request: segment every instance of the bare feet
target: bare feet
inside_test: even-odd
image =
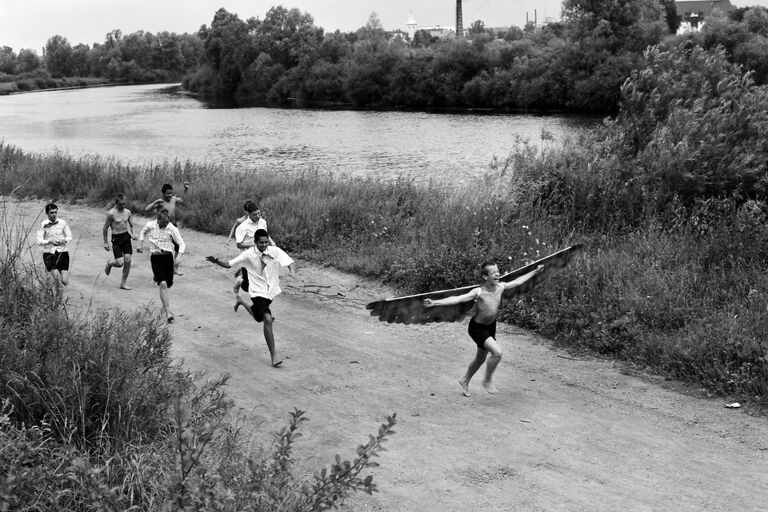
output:
[[[244,307],[248,308],[248,305],[240,295],[236,295],[236,302],[234,306],[234,311],[237,312],[240,306],[244,306]]]
[[[107,262],[105,267],[104,271],[107,276],[110,274],[112,266],[110,262]]]
[[[121,284],[120,289],[125,290],[131,290],[131,288],[124,284]]]
[[[174,323],[175,322],[175,318],[173,316],[169,316],[167,319],[167,323],[170,324]]]
[[[466,382],[462,379],[458,381],[462,389],[463,395],[463,396],[467,397],[471,397],[471,393],[469,391],[468,386],[468,382]]]
[[[272,363],[272,367],[277,368],[281,367],[281,366],[283,362],[281,359],[280,361],[274,362]]]
[[[492,381],[483,381],[482,385],[486,390],[489,394],[494,394],[498,393],[498,388],[494,385]]]

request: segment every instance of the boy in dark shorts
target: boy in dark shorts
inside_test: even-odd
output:
[[[161,188],[162,197],[154,201],[145,207],[145,212],[158,212],[166,210],[172,224],[177,227],[179,226],[179,217],[177,213],[177,206],[184,203],[183,196],[188,192],[190,185],[188,181],[184,181],[184,190],[181,197],[174,194],[174,187],[170,184],[164,184]],[[179,270],[179,260],[175,260],[174,272],[178,275],[184,275]],[[174,254],[177,255],[179,253],[178,246],[174,244]]]
[[[131,241],[136,239],[134,234],[131,213],[125,206],[125,197],[123,193],[116,196],[114,207],[108,211],[105,223],[103,229],[104,249],[110,252],[110,245],[108,241],[108,233],[111,228],[112,234],[111,239],[112,245],[111,249],[113,253],[114,259],[107,262],[104,270],[106,275],[109,275],[113,267],[122,268],[122,276],[120,289],[127,290],[131,289],[125,284],[130,271],[132,252],[132,246]]]
[[[72,234],[67,222],[58,217],[58,208],[56,204],[50,203],[45,206],[46,219],[42,221],[36,236],[37,245],[43,248],[43,261],[46,269],[54,279],[57,293],[61,297],[61,287],[69,284],[69,267],[70,263],[68,250],[68,244],[72,239]]]
[[[161,210],[156,220],[148,221],[141,231],[139,236],[140,244],[136,252],[142,254],[145,236],[151,242],[151,255],[150,260],[153,273],[153,280],[158,284],[161,303],[161,313],[168,323],[173,323],[175,319],[170,309],[169,289],[173,286],[174,268],[174,262],[180,258],[185,251],[185,244],[178,229],[171,223],[166,210]],[[174,259],[174,242],[178,247],[178,256]]]
[[[499,392],[492,380],[493,374],[502,358],[502,351],[496,339],[496,319],[502,300],[502,295],[504,291],[518,286],[543,271],[544,267],[540,266],[534,270],[510,282],[504,283],[499,282],[500,273],[497,265],[492,262],[484,262],[481,266],[481,274],[484,280],[482,285],[464,294],[437,300],[425,299],[423,303],[425,307],[452,305],[472,301],[476,303],[476,313],[469,322],[468,331],[470,336],[477,346],[476,356],[470,364],[466,373],[459,381],[464,396],[471,396],[468,388],[470,380],[487,359],[486,374],[483,385],[487,392],[492,394]]]
[[[249,279],[248,292],[252,302],[252,306],[244,305],[257,322],[263,322],[263,331],[270,355],[272,366],[278,368],[283,362],[276,358],[276,354],[273,330],[273,318],[270,305],[275,296],[281,293],[279,283],[280,267],[287,267],[292,274],[294,260],[281,249],[270,244],[270,238],[267,230],[259,229],[254,234],[255,246],[243,251],[240,255],[229,261],[222,261],[213,256],[209,256],[205,259],[225,268],[243,267],[248,271]]]

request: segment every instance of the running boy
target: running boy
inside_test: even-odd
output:
[[[168,184],[164,184],[161,189],[162,197],[154,201],[145,207],[145,212],[158,212],[162,210],[166,210],[170,220],[173,225],[178,227],[179,223],[179,217],[177,213],[177,205],[184,203],[183,197],[174,195],[174,190],[172,185]],[[183,275],[179,270],[179,261],[175,257],[174,262],[174,273],[178,275]],[[185,181],[183,185],[184,189],[182,196],[186,194],[190,187],[189,182]],[[179,254],[178,246],[174,243],[174,256]]]
[[[258,205],[252,201],[248,201],[243,205],[246,212],[245,218],[235,229],[235,236],[236,244],[239,249],[246,250],[255,246],[254,234],[259,230],[268,232],[266,219],[262,218],[260,209]],[[234,309],[237,310],[238,304],[243,304],[239,297],[239,289],[248,292],[249,288],[248,270],[244,267],[237,270],[235,274],[235,283],[233,291],[238,301]],[[269,236],[269,246],[275,246],[274,242]]]
[[[113,267],[122,268],[122,275],[120,289],[130,290],[126,283],[130,270],[132,255],[132,240],[136,240],[133,230],[131,211],[125,208],[125,197],[123,193],[116,195],[114,207],[108,211],[103,229],[104,250],[110,252],[110,245],[108,241],[108,231],[112,231],[111,240],[114,259],[107,262],[104,270],[106,275],[109,275]]]
[[[171,223],[167,211],[161,210],[156,219],[148,221],[142,229],[139,237],[140,245],[137,249],[137,253],[142,253],[145,237],[149,238],[151,255],[150,259],[154,280],[158,286],[161,303],[161,312],[169,324],[175,320],[170,308],[169,289],[173,286],[174,268],[174,243],[179,246],[177,259],[181,257],[185,251],[185,244],[178,229]]]
[[[61,287],[69,284],[69,262],[68,244],[72,239],[72,234],[67,222],[58,217],[58,208],[56,204],[50,203],[45,206],[46,219],[42,221],[36,236],[37,245],[41,246],[43,251],[43,259],[45,267],[54,280],[57,293],[61,297]]]
[[[470,336],[477,346],[476,356],[469,366],[465,375],[459,380],[464,396],[471,396],[468,388],[470,380],[488,358],[486,368],[486,373],[483,385],[487,392],[492,394],[499,392],[492,380],[493,375],[502,357],[502,351],[496,339],[496,318],[501,304],[504,291],[517,287],[544,270],[544,266],[539,266],[534,270],[510,282],[504,283],[499,282],[500,273],[496,264],[492,262],[484,262],[481,266],[481,274],[484,280],[483,284],[464,294],[437,300],[425,299],[423,303],[425,307],[452,305],[472,301],[476,303],[476,314],[469,322],[468,331]]]
[[[271,301],[281,292],[279,283],[280,267],[287,267],[292,274],[294,260],[281,249],[271,244],[268,232],[264,230],[259,230],[254,233],[255,246],[243,251],[240,255],[229,261],[222,261],[213,256],[209,256],[205,259],[225,268],[230,268],[242,265],[246,268],[250,277],[250,283],[248,291],[252,302],[252,306],[246,306],[253,317],[258,322],[263,322],[263,331],[270,355],[272,367],[278,368],[283,361],[277,359],[276,354],[273,330],[273,317],[270,308]]]

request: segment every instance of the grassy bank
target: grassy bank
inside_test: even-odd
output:
[[[22,92],[28,92],[40,90],[78,88],[114,83],[109,80],[104,78],[84,77],[65,77],[53,78],[43,71],[38,72],[29,73],[18,75],[3,75],[0,79],[0,95],[5,95]]]
[[[224,394],[228,376],[209,378],[188,372],[170,356],[171,337],[168,330],[144,311],[132,312],[80,311],[60,301],[48,276],[23,262],[30,227],[23,224],[5,199],[0,204],[0,311],[3,339],[0,348],[0,510],[113,511],[221,511],[326,510],[339,504],[354,490],[373,492],[376,484],[363,474],[391,432],[393,416],[363,445],[359,446],[352,461],[337,460],[312,477],[295,471],[294,442],[305,419],[302,411],[290,411],[286,427],[273,435],[273,446],[257,453],[244,450],[251,442],[244,418],[232,415],[232,403]]]
[[[545,334],[562,345],[607,354],[646,369],[708,387],[711,392],[763,403],[768,393],[765,309],[768,299],[764,249],[754,241],[768,239],[768,231],[745,218],[737,230],[731,219],[720,215],[692,220],[683,214],[673,228],[649,221],[629,230],[590,230],[554,206],[553,196],[530,192],[550,185],[545,170],[580,161],[589,152],[579,149],[594,142],[585,140],[560,150],[539,154],[524,145],[516,149],[503,169],[492,171],[467,188],[449,188],[438,183],[419,185],[407,180],[384,181],[309,173],[276,177],[263,173],[248,174],[186,163],[151,166],[130,166],[96,157],[30,156],[10,146],[0,146],[0,192],[7,193],[18,186],[15,194],[84,202],[105,208],[117,192],[127,192],[131,209],[137,211],[157,197],[162,183],[192,182],[182,214],[186,227],[226,235],[245,198],[258,200],[277,242],[294,254],[347,271],[375,277],[411,293],[477,282],[477,262],[491,257],[509,270],[575,241],[586,242],[585,252],[569,269],[523,300],[505,307],[502,318]]]

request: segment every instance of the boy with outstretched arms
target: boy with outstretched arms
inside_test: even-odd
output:
[[[116,195],[114,207],[108,211],[103,229],[104,250],[110,252],[110,245],[108,239],[108,233],[111,228],[111,248],[114,258],[107,262],[104,270],[106,275],[110,274],[112,268],[123,268],[120,289],[130,290],[126,283],[130,270],[132,255],[132,241],[137,239],[133,231],[133,224],[130,210],[125,207],[125,197],[123,193]]]
[[[145,212],[158,212],[162,210],[166,210],[171,223],[175,226],[179,225],[178,221],[179,217],[177,211],[177,205],[185,203],[182,196],[186,194],[190,187],[189,182],[185,181],[183,185],[184,189],[181,196],[175,196],[173,186],[169,184],[164,184],[161,189],[162,197],[154,201],[145,207]],[[176,258],[174,261],[174,273],[178,275],[183,275],[179,270],[179,262]],[[179,254],[178,246],[174,244],[174,255]]]
[[[484,281],[482,285],[471,290],[465,294],[434,300],[428,298],[423,301],[425,307],[452,305],[472,301],[476,303],[476,313],[469,323],[468,330],[470,336],[477,346],[476,356],[470,364],[466,373],[459,381],[464,396],[471,396],[468,386],[471,379],[487,359],[486,373],[483,385],[487,392],[492,394],[499,392],[491,379],[502,357],[502,351],[496,339],[496,318],[501,304],[504,291],[518,286],[544,270],[543,266],[539,266],[534,270],[510,282],[504,283],[499,282],[500,273],[497,265],[492,262],[484,262],[481,266],[481,274]]]
[[[67,222],[58,217],[58,208],[56,204],[50,203],[45,206],[46,219],[42,221],[36,235],[36,241],[38,246],[42,247],[44,265],[54,280],[57,293],[61,297],[61,287],[69,284],[69,267],[70,263],[68,249],[68,244],[72,239],[72,234]]]
[[[253,317],[258,322],[263,322],[263,331],[270,355],[272,367],[278,368],[283,362],[277,359],[276,354],[273,330],[273,317],[270,308],[271,301],[281,292],[279,284],[280,267],[287,267],[292,274],[294,260],[281,249],[271,244],[268,232],[264,230],[257,230],[254,234],[255,246],[243,251],[240,255],[229,261],[223,261],[213,256],[209,256],[205,259],[225,268],[229,268],[243,266],[248,272],[250,282],[248,292],[252,302],[251,306],[245,305]]]
[[[169,289],[173,286],[174,268],[174,261],[182,256],[185,251],[185,244],[177,227],[170,223],[170,219],[167,211],[161,210],[156,219],[148,221],[142,229],[139,237],[140,245],[137,249],[137,253],[142,253],[145,237],[150,241],[150,261],[154,280],[158,286],[161,303],[161,312],[169,324],[175,320],[170,308]],[[178,245],[178,256],[174,259],[174,244]]]

